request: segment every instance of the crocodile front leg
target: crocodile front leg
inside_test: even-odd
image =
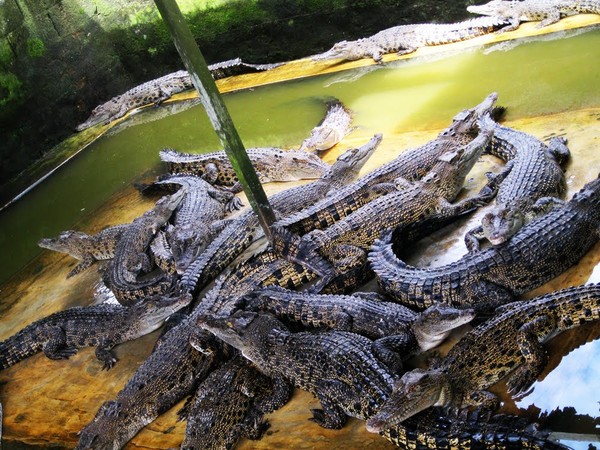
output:
[[[507,18],[509,20],[509,24],[497,31],[497,33],[502,33],[516,30],[519,26],[520,25],[520,21],[518,16],[515,16]]]
[[[93,256],[88,254],[89,255],[85,255],[84,259],[79,263],[67,274],[67,278],[71,278],[73,276],[82,272],[92,266],[96,260]]]
[[[95,353],[96,357],[99,361],[103,362],[102,370],[109,370],[113,367],[117,360],[111,350],[113,349],[115,345],[113,341],[108,339],[102,339],[96,348]]]
[[[464,237],[464,241],[467,249],[469,253],[472,253],[480,251],[480,242],[484,240],[485,236],[484,233],[483,226],[480,225],[474,228],[473,228],[466,233]]]
[[[372,345],[373,353],[390,369],[391,373],[400,375],[404,372],[403,367],[402,356],[411,352],[409,350],[414,344],[407,334],[400,335],[388,336],[375,340]]]
[[[561,15],[559,10],[557,9],[552,9],[547,13],[547,17],[539,23],[536,27],[537,29],[542,28],[557,22],[561,19]]]
[[[343,398],[347,395],[349,399],[352,395],[352,390],[341,381],[328,379],[329,380],[322,380],[318,383],[316,394],[320,402],[323,409],[312,409],[313,416],[310,420],[325,428],[332,429],[341,429],[347,421],[347,417],[340,406],[336,398]],[[333,393],[339,394],[334,395]]]
[[[47,326],[41,333],[41,337],[45,339],[45,342],[42,349],[45,355],[50,359],[56,360],[67,359],[77,353],[78,349],[67,346],[65,331],[61,327],[55,326]]]

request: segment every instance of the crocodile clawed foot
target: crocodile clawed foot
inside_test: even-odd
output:
[[[322,409],[311,409],[313,417],[309,419],[324,428],[331,429],[339,429],[344,425],[336,423],[329,418]]]
[[[116,357],[112,357],[112,356],[106,359],[105,358],[103,365],[102,370],[108,370],[112,369],[117,361]]]

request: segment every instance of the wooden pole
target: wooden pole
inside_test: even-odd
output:
[[[199,93],[199,97],[229,159],[247,197],[251,206],[258,216],[261,225],[267,238],[272,241],[271,225],[275,220],[275,216],[256,173],[251,163],[227,109],[224,103],[204,58],[193,37],[175,0],[154,0],[157,7],[170,32],[176,47],[196,89]]]

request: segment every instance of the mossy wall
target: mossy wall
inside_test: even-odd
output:
[[[0,132],[5,137],[0,142],[0,180],[6,181],[69,135],[77,124],[85,120],[95,106],[142,82],[182,68],[177,54],[152,0],[2,0],[0,4]],[[335,41],[366,36],[388,27],[412,22],[451,21],[467,17],[466,6],[474,1],[440,2],[436,0],[418,1],[378,0],[179,0],[179,4],[208,62],[212,63],[236,57],[255,63],[286,61],[328,49]]]

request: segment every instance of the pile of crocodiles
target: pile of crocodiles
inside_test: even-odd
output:
[[[141,189],[144,195],[159,197],[154,207],[130,223],[112,226],[94,235],[72,230],[39,242],[39,246],[68,254],[81,261],[66,275],[73,278],[99,261],[99,278],[115,297],[111,301],[59,311],[31,324],[0,344],[0,371],[41,351],[50,359],[70,359],[81,347],[94,346],[102,368],[111,369],[117,362],[112,347],[164,327],[155,348],[115,398],[106,400],[79,434],[77,449],[119,449],[143,428],[184,398],[189,399],[178,415],[188,423],[181,449],[233,448],[241,438],[260,439],[269,425],[265,416],[287,404],[295,387],[315,394],[323,409],[312,409],[312,421],[325,428],[341,429],[349,416],[365,421],[366,429],[405,449],[565,449],[523,418],[497,412],[498,400],[487,388],[504,379],[510,396],[527,392],[548,361],[544,344],[565,330],[600,319],[600,285],[575,286],[527,300],[522,296],[575,265],[600,238],[600,177],[590,181],[567,201],[564,167],[571,155],[562,137],[543,142],[533,136],[498,124],[504,109],[496,106],[497,94],[491,93],[479,104],[459,112],[436,138],[416,148],[399,152],[396,158],[359,178],[359,172],[384,138],[378,133],[360,147],[346,149],[330,166],[316,155],[342,142],[351,129],[352,113],[337,101],[329,102],[325,118],[296,149],[256,148],[248,152],[262,182],[314,179],[269,197],[276,214],[272,241],[267,243],[253,211],[240,211],[239,184],[224,152],[190,155],[167,148],[159,153],[169,172]],[[457,36],[511,27],[520,20],[544,19],[543,25],[572,12],[599,12],[597,1],[494,1],[472,10],[492,17],[450,25],[417,25],[386,30],[370,38],[338,45],[320,57],[349,59],[368,56],[378,60],[388,51],[409,51],[438,42],[432,32]],[[468,253],[449,265],[430,268],[413,267],[401,260],[418,240],[492,202],[482,224],[465,235]],[[502,171],[489,175],[478,192],[459,197],[470,172],[485,152],[506,163]],[[410,357],[436,349],[455,329],[471,322],[472,327],[444,357],[435,357],[426,369],[413,368]],[[139,87],[101,107],[85,125],[116,118],[138,104]],[[147,86],[143,102],[159,102],[190,81],[183,72],[177,80]],[[372,277],[378,281],[380,293],[359,291]]]

